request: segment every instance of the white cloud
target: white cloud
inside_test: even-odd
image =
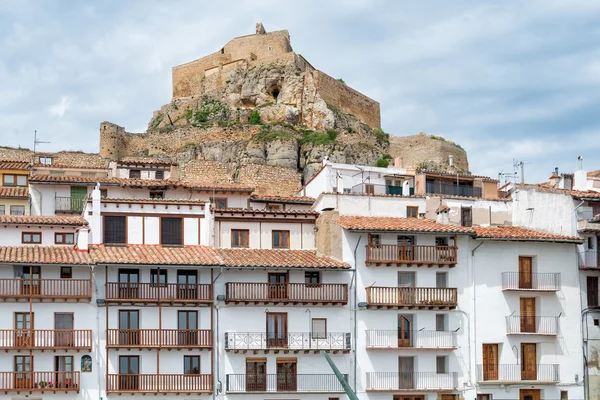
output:
[[[57,117],[62,118],[65,114],[71,107],[72,102],[71,99],[67,96],[62,96],[59,102],[51,106],[49,109],[50,114],[51,114]]]

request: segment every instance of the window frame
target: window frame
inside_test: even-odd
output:
[[[141,179],[141,169],[130,169],[129,172],[129,178],[132,179]],[[133,176],[133,175],[137,175],[138,176]]]
[[[2,180],[2,184],[3,186],[12,187],[26,187],[28,184],[28,177],[27,175],[19,174],[3,174]],[[6,178],[11,176],[13,180],[13,184],[7,184],[6,182]],[[23,184],[19,184],[19,178],[25,178],[25,183]]]
[[[272,235],[272,249],[290,249],[290,230],[272,230],[271,237]],[[275,238],[277,233],[280,237],[279,244],[277,247],[275,244]],[[287,240],[284,240],[285,236],[286,234],[287,236]]]
[[[29,231],[27,232],[22,232],[21,235],[21,243],[24,244],[41,244],[42,242],[42,232],[35,232]],[[31,239],[31,241],[25,241],[25,235],[30,235]],[[39,235],[39,241],[35,241],[33,240],[34,236],[35,235]]]
[[[230,236],[230,247],[233,248],[249,248],[249,239],[250,241],[249,234],[249,229],[231,229]],[[239,239],[243,239],[244,233],[246,234],[246,244],[244,247],[243,243],[244,241]],[[238,244],[234,246],[234,238],[237,237],[237,240]]]
[[[305,271],[305,285],[316,286],[320,284],[321,284],[321,275],[320,271]],[[316,277],[316,282],[312,282],[311,280]]]
[[[326,339],[327,337],[327,319],[325,318],[312,318],[311,321],[311,339]],[[324,330],[323,332],[317,331],[315,333],[314,325],[315,321],[322,321],[324,324]],[[314,334],[317,333],[317,335]]]
[[[165,179],[164,176],[164,172],[166,171],[162,170],[156,170],[155,173],[155,179]],[[159,174],[161,175],[159,178]]]
[[[150,199],[164,199],[165,197],[165,192],[156,190],[156,191],[153,190],[149,192],[149,195]]]
[[[103,218],[103,244],[110,246],[123,246],[128,244],[128,236],[127,232],[128,224],[127,217],[119,215],[105,215]],[[122,242],[113,242],[107,240],[107,219],[112,219],[116,220],[117,218],[121,219],[122,218],[124,222],[124,235],[123,233],[124,241]]]
[[[20,205],[12,204],[14,205],[10,205],[9,211],[9,215],[24,215],[26,214],[26,210],[25,205]],[[22,209],[22,213],[13,213],[13,208],[16,209]]]
[[[446,314],[442,314],[438,313],[439,314],[435,314],[435,330],[438,332],[447,332],[447,321]],[[440,320],[442,325],[440,328]]]
[[[0,205],[0,215],[6,215],[6,205],[2,204],[4,205]]]
[[[75,233],[61,232],[55,232],[54,237],[54,241],[55,245],[74,245],[75,243]],[[66,242],[66,237],[69,237],[67,236],[72,236],[73,238],[71,243]],[[62,241],[60,243],[58,240],[59,237],[62,237]]]
[[[153,287],[165,287],[168,282],[168,276],[167,269],[163,269],[155,268],[150,270],[150,286]],[[156,277],[159,277],[158,282],[154,281]],[[164,281],[163,283],[161,278],[164,276]]]
[[[417,206],[406,206],[406,218],[418,218],[419,212],[419,207]]]
[[[160,231],[160,245],[166,247],[180,247],[184,245],[184,221],[182,217],[168,216],[170,217],[160,217],[160,225],[159,227]],[[178,236],[176,231],[171,232],[170,234],[172,238],[179,238],[181,243],[164,243],[167,241],[164,236],[165,232],[163,230],[165,227],[165,220],[173,221],[178,220],[180,224]]]
[[[271,211],[282,211],[281,205],[279,204],[267,204],[265,208],[266,210]]]
[[[52,165],[53,158],[48,156],[40,156],[38,159],[39,164],[46,165]]]
[[[214,209],[224,209],[228,208],[228,198],[224,197],[220,197],[218,198],[213,198],[213,202],[212,202]],[[221,203],[219,202],[224,203],[224,206],[220,206],[219,203]]]
[[[183,371],[184,375],[200,375],[200,367],[201,369],[200,362],[200,356],[198,355],[184,355],[184,362]],[[186,372],[187,360],[190,360],[190,370],[193,369],[193,360],[197,360],[197,364],[198,368],[197,369],[197,373],[190,373]]]
[[[447,374],[448,368],[448,358],[447,356],[443,356],[437,355],[436,358],[436,373],[439,374]],[[440,361],[444,362],[443,363],[443,367],[441,372],[440,370]]]
[[[72,279],[72,267],[65,266],[61,266],[60,269],[60,275],[61,279]]]

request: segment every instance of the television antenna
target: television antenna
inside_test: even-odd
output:
[[[35,156],[37,145],[40,144],[47,144],[51,142],[47,141],[42,141],[38,139],[37,134],[37,130],[35,130],[34,133],[34,141],[33,152]]]

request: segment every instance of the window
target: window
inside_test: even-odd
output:
[[[600,319],[594,319],[593,322],[594,326],[600,326]]]
[[[417,218],[418,216],[418,207],[416,206],[407,206],[406,209],[406,217],[409,218]]]
[[[108,194],[107,189],[100,189],[101,198],[108,198]]]
[[[369,244],[372,245],[379,245],[380,243],[380,236],[376,234],[369,234],[368,239]]]
[[[249,230],[231,229],[231,248],[249,248]]]
[[[23,232],[22,235],[22,243],[25,244],[41,244],[41,232]]]
[[[351,193],[351,189],[349,188],[344,188],[343,191],[344,194],[349,194]]]
[[[216,209],[224,209],[228,207],[228,205],[227,198],[214,198],[213,200],[213,204]]]
[[[272,233],[272,248],[277,249],[289,249],[290,245],[289,240],[289,231],[277,230],[273,230]]]
[[[42,164],[47,165],[51,165],[52,163],[52,157],[39,157],[39,163]]]
[[[439,374],[445,374],[447,370],[447,356],[437,356],[436,359],[436,372]]]
[[[587,247],[590,251],[591,250],[594,248],[594,244],[593,239],[592,237],[588,237],[587,240]]]
[[[63,244],[70,245],[75,243],[74,236],[76,235],[73,233],[55,233],[55,244]]]
[[[270,211],[281,210],[281,205],[279,205],[267,204],[266,209]]]
[[[184,356],[184,374],[188,375],[193,374],[199,374],[200,372],[200,357],[198,356]]]
[[[447,288],[447,272],[436,272],[436,288]]]
[[[126,216],[105,216],[104,219],[104,239],[103,237],[104,244],[126,244]]]
[[[446,315],[444,314],[436,314],[436,331],[446,331]]]
[[[560,391],[560,400],[568,400],[568,391]]]
[[[598,277],[594,276],[587,276],[587,299],[588,307],[598,307]]]
[[[414,288],[415,286],[416,275],[415,272],[398,272],[398,287],[403,287]]]
[[[137,178],[137,179],[141,178],[141,170],[133,169],[129,171],[129,178]]]
[[[164,179],[164,171],[162,170],[157,170],[155,173],[155,179]]]
[[[0,205],[0,215],[5,215],[6,211],[6,206],[4,205]]]
[[[3,186],[15,186],[15,176],[13,175],[4,175],[3,178]]]
[[[162,191],[150,191],[150,198],[153,199],[164,199],[164,192]]]
[[[365,194],[374,194],[375,192],[375,188],[373,184],[365,184]]]
[[[436,246],[448,246],[448,237],[436,237],[435,240]]]
[[[62,372],[55,374],[55,382],[58,388],[58,385],[65,386],[67,382],[72,383],[73,379],[73,375],[72,371],[74,371],[73,356],[55,356],[54,363],[54,370]],[[59,341],[63,341],[68,344],[69,337],[66,338],[59,336]]]
[[[72,277],[72,268],[70,267],[61,267],[60,273],[61,279],[71,279]]]
[[[327,337],[327,333],[326,320],[325,318],[313,318],[312,320],[311,333],[312,339],[324,339]]]
[[[472,211],[471,207],[461,207],[461,226],[470,227],[472,226]]]
[[[477,394],[477,400],[491,400],[491,395],[489,394]]]
[[[158,269],[151,269],[150,274],[151,282],[150,280],[151,285],[155,286],[159,284],[163,286],[166,284],[167,280],[167,270],[165,269],[160,270]]]
[[[3,185],[6,186],[27,186],[27,176],[25,175],[20,175],[7,174],[3,175]]]
[[[25,206],[23,205],[11,205],[10,208],[10,215],[25,215]]]
[[[161,220],[161,245],[183,245],[183,229],[182,218],[178,218],[163,217]]]
[[[319,284],[320,282],[320,272],[305,272],[305,283],[308,284]]]

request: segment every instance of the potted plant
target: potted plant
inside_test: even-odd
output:
[[[54,386],[52,382],[49,382],[48,385],[49,388],[53,388]]]
[[[40,381],[39,383],[39,387],[43,389],[44,388],[47,386],[47,382],[45,381]]]
[[[66,388],[70,388],[71,386],[71,382],[68,380],[65,381],[65,386]]]

